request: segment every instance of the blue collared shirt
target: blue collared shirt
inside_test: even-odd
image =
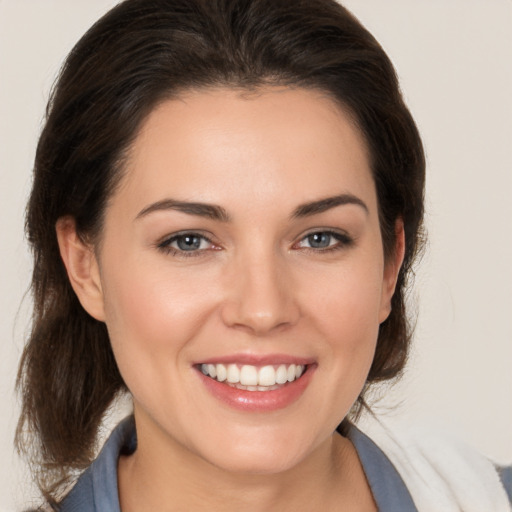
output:
[[[123,421],[114,429],[99,455],[91,465],[81,476],[71,491],[61,503],[61,512],[120,512],[118,492],[117,471],[118,458],[122,454],[129,454],[135,451],[137,444],[134,419],[132,415]],[[383,452],[364,434],[355,427],[351,427],[348,437],[354,445],[360,459],[376,503],[380,512],[418,512],[413,500],[402,479],[392,464]]]

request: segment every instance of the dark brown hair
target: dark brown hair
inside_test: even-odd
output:
[[[417,128],[403,101],[392,64],[372,35],[345,9],[333,0],[127,0],[114,7],[83,36],[66,59],[48,105],[46,122],[38,144],[34,168],[34,183],[27,210],[26,229],[34,257],[32,287],[34,306],[32,329],[20,365],[18,383],[23,402],[17,435],[18,447],[33,456],[35,477],[49,502],[72,472],[86,467],[93,457],[99,426],[107,407],[125,386],[114,359],[105,325],[89,316],[79,303],[69,283],[59,253],[55,230],[56,221],[63,216],[73,216],[80,236],[92,239],[101,232],[104,209],[122,174],[124,158],[144,119],[160,102],[190,88],[221,86],[252,89],[266,85],[284,85],[317,89],[327,93],[351,113],[368,143],[373,175],[377,191],[382,238],[386,257],[395,249],[395,220],[403,218],[406,242],[405,259],[400,272],[389,318],[381,325],[375,357],[368,378],[368,384],[396,377],[404,368],[411,336],[404,303],[406,281],[419,246],[423,213],[424,155]]]

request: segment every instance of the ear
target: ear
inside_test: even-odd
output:
[[[56,226],[56,231],[61,257],[65,265],[70,283],[83,307],[91,316],[100,321],[104,321],[105,317],[104,312],[104,302],[98,262],[92,246],[84,242],[77,233],[76,228],[76,223],[73,217],[66,216],[58,219]]]
[[[384,322],[388,317],[391,312],[391,300],[395,291],[398,275],[404,258],[405,250],[405,235],[403,221],[400,217],[395,223],[395,245],[393,254],[389,256],[385,264],[384,268],[383,283],[381,301],[381,308],[379,318],[380,323]]]

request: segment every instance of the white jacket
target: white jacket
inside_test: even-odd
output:
[[[371,418],[368,414],[359,428],[371,438],[388,457],[402,478],[412,497],[419,512],[510,512],[512,508],[495,466],[491,461],[463,443],[445,434],[434,433],[430,430],[419,427],[405,430],[401,428],[388,428],[381,419]]]

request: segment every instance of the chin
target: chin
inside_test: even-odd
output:
[[[210,462],[221,470],[239,475],[269,475],[282,473],[290,470],[299,464],[304,457],[302,453],[287,449],[285,454],[283,449],[277,451],[267,448],[262,448],[259,452],[255,454],[251,451],[247,452],[237,451],[216,458]]]
[[[242,475],[266,475],[286,472],[297,466],[315,450],[321,442],[314,438],[308,433],[294,433],[288,429],[284,429],[272,432],[272,429],[258,429],[249,435],[227,435],[222,439],[215,439],[210,441],[207,446],[201,446],[198,454],[204,459],[216,467],[225,471]]]

